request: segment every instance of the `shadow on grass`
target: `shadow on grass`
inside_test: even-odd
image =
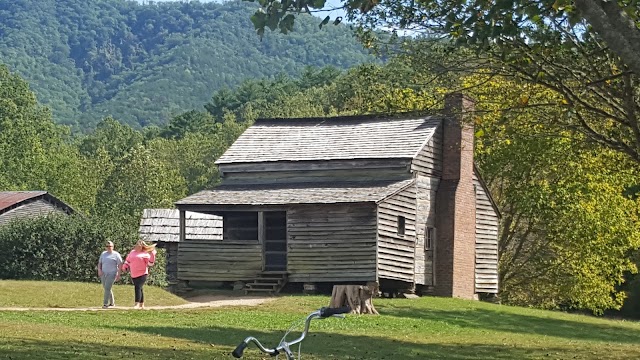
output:
[[[583,340],[622,343],[640,344],[640,328],[634,329],[614,324],[609,325],[589,323],[569,320],[511,313],[507,312],[489,309],[476,309],[454,310],[450,311],[440,310],[417,309],[406,307],[395,308],[390,307],[382,309],[384,315],[425,320],[431,319],[438,322],[459,326],[463,328],[503,331],[513,333],[543,335],[575,340]]]
[[[176,350],[169,348],[162,349],[126,346],[115,344],[99,344],[71,341],[58,342],[52,341],[47,341],[25,340],[19,339],[15,344],[4,341],[0,343],[0,359],[22,360],[23,359],[44,359],[48,360],[69,359],[144,359],[149,357],[164,359],[222,359],[222,356],[214,357],[210,352],[202,350]]]
[[[187,329],[171,327],[138,327],[126,329],[145,334],[141,339],[149,335],[159,335],[176,338],[181,338],[203,343],[203,348],[180,350],[120,346],[116,344],[93,344],[78,342],[62,342],[18,340],[11,347],[0,341],[0,359],[82,359],[117,358],[142,359],[151,357],[165,359],[232,359],[230,352],[248,334],[246,330],[213,327],[201,329]],[[316,332],[302,344],[303,358],[318,359],[445,359],[459,360],[482,359],[511,359],[538,358],[548,353],[552,354],[566,353],[567,349],[537,349],[480,344],[419,344],[360,336],[340,335]],[[265,359],[270,357],[260,353],[252,344],[245,352],[245,359]],[[274,340],[266,344],[271,346],[278,341],[281,334],[252,332],[258,339]]]

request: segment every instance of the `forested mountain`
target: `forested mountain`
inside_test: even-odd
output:
[[[254,31],[249,19],[255,8],[254,4],[235,1],[223,3],[177,2],[163,2],[144,5],[131,0],[0,0],[0,61],[21,75],[30,83],[40,102],[52,109],[56,122],[71,125],[80,130],[92,129],[100,119],[110,115],[134,127],[165,123],[169,118],[190,109],[199,108],[209,100],[215,91],[241,83],[244,79],[281,74],[296,75],[306,66],[332,66],[344,68],[372,60],[354,38],[347,26],[327,26],[319,29],[319,19],[308,16],[301,19],[294,33],[285,35],[268,32],[261,41]]]

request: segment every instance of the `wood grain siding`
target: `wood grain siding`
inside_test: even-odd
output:
[[[288,244],[288,262],[289,282],[343,282],[356,281],[360,282],[376,280],[376,227],[375,204],[371,203],[357,203],[353,204],[293,205],[287,212]]]
[[[416,220],[417,201],[416,196],[416,186],[412,185],[389,197],[378,204],[378,274],[379,278],[404,281],[414,283],[415,277]],[[405,223],[404,235],[398,234],[398,218],[403,216]]]
[[[432,176],[436,177],[442,175],[442,128],[440,125],[436,130],[434,134],[425,145],[412,160],[411,167],[412,172],[415,172],[421,175]]]
[[[416,233],[415,256],[415,284],[433,286],[434,284],[434,270],[433,272],[434,258],[433,249],[429,250],[425,249],[426,237],[426,228],[429,227],[435,228],[435,202],[437,187],[440,179],[425,176],[417,175],[416,180]]]
[[[490,200],[486,189],[484,188],[474,172],[473,178],[476,196],[476,246],[475,285],[477,293],[498,293],[498,238],[499,218]]]
[[[411,158],[394,158],[390,159],[343,159],[331,160],[295,161],[275,161],[260,163],[250,162],[242,163],[218,164],[219,171],[225,175],[235,173],[251,173],[274,172],[293,172],[316,171],[353,170],[354,168],[361,169],[405,169],[410,163]]]
[[[15,219],[22,219],[43,216],[54,213],[61,214],[66,214],[63,209],[59,208],[43,199],[39,199],[34,201],[28,202],[21,205],[4,213],[0,214],[0,225],[6,224]]]
[[[251,280],[262,271],[262,244],[256,241],[252,243],[244,241],[239,242],[225,241],[190,240],[178,243],[178,279],[188,281],[222,281]]]
[[[177,281],[178,277],[178,245],[177,241],[172,243],[168,243],[162,244],[162,247],[165,248],[166,254],[166,269],[167,281],[173,283]]]
[[[273,171],[256,173],[254,172],[231,172],[225,173],[224,182],[225,185],[267,184],[291,184],[324,182],[367,181],[403,180],[410,178],[410,173],[406,170],[408,167],[408,160],[407,165],[396,168],[361,169],[356,166],[353,170],[320,170],[298,171]]]

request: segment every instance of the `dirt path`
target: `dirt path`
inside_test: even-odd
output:
[[[206,308],[210,308],[228,306],[254,306],[274,300],[274,297],[232,297],[216,295],[202,295],[185,299],[190,302],[186,304],[169,306],[145,306],[145,310],[183,309]],[[116,306],[106,309],[99,307],[62,308],[33,308],[11,307],[0,307],[0,311],[100,311],[123,310],[135,310],[130,306]]]

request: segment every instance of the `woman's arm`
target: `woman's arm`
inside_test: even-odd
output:
[[[153,266],[155,263],[156,259],[156,255],[157,251],[155,249],[149,253],[150,256],[148,265],[151,266]]]
[[[97,267],[98,277],[101,277],[102,275],[102,254],[99,258],[98,264]]]
[[[121,267],[121,271],[127,271],[129,269],[130,265],[131,253],[129,253],[126,258],[126,259],[122,265]]]

